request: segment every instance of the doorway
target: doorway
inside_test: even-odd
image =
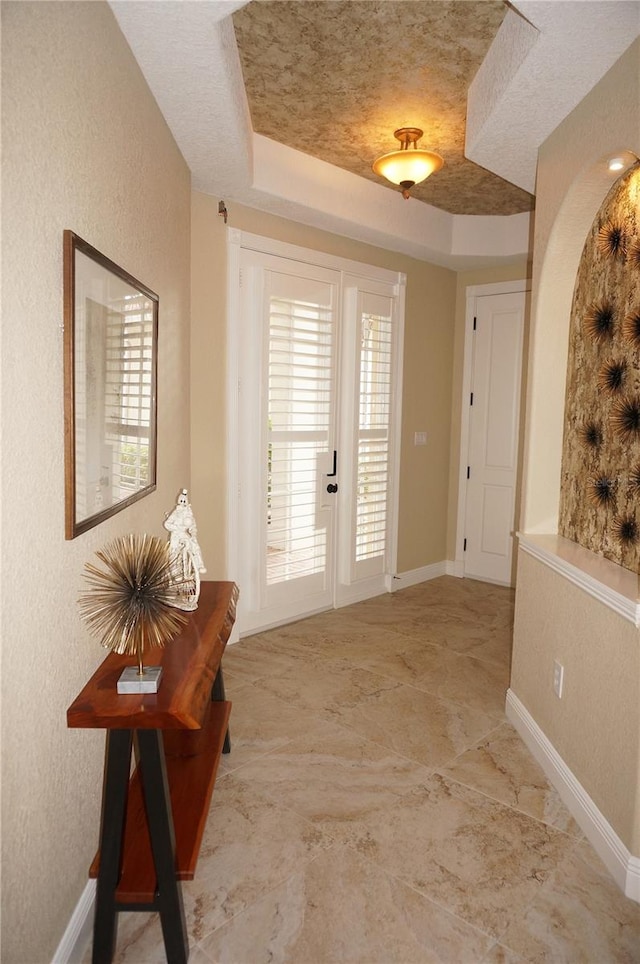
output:
[[[235,520],[237,580],[241,589],[239,632],[244,635],[386,591],[394,565],[397,491],[398,383],[402,343],[403,279],[397,274],[235,231],[237,250],[230,265],[237,267],[235,311],[230,312],[235,341],[236,385],[230,384],[237,412],[237,484],[230,511]]]
[[[519,450],[523,352],[527,282],[518,282],[475,286],[467,288],[467,301],[457,536],[456,551],[456,570],[457,574],[505,585],[514,584],[514,547],[519,476]]]

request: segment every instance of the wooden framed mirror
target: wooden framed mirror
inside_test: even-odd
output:
[[[65,536],[72,539],[156,489],[158,296],[70,230],[64,230],[64,394],[65,416]]]

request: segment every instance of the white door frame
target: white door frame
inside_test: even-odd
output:
[[[399,272],[347,259],[232,228],[227,228],[226,395],[226,477],[227,481],[226,504],[226,564],[227,578],[237,580],[239,571],[239,499],[240,469],[238,457],[238,436],[240,420],[239,395],[239,377],[240,369],[239,346],[241,249],[249,249],[335,270],[364,279],[368,278],[397,286],[398,310],[399,314],[398,349],[395,353],[395,401],[392,428],[394,439],[394,459],[389,474],[393,490],[390,513],[389,575],[385,581],[388,591],[392,589],[392,577],[397,569],[397,531],[399,508],[399,465],[401,418],[402,352],[404,328],[404,305],[406,276]],[[236,620],[230,642],[239,639],[240,621]],[[357,590],[352,598],[341,600],[341,606],[365,597],[357,596]],[[241,591],[239,605],[243,606]]]
[[[464,554],[464,543],[466,523],[466,493],[470,420],[470,399],[472,383],[473,357],[473,342],[474,320],[477,309],[476,299],[479,297],[512,293],[521,293],[525,294],[531,290],[530,280],[523,279],[516,281],[467,286],[466,291],[466,302],[463,369],[462,379],[458,493],[454,575],[461,577],[465,575]]]

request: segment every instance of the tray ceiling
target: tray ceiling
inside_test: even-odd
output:
[[[556,0],[516,0],[509,4],[488,0],[479,4],[480,25],[463,27],[474,2],[439,0],[435,5],[421,0],[342,0],[301,0],[252,5],[246,15],[263,17],[271,6],[280,26],[248,25],[241,41],[244,57],[256,62],[274,46],[275,66],[256,80],[256,99],[269,96],[269,86],[277,86],[276,107],[290,97],[280,127],[290,127],[286,145],[279,129],[267,136],[256,131],[258,107],[249,104],[232,16],[246,6],[246,0],[108,0],[192,174],[192,189],[228,202],[231,223],[234,203],[458,270],[526,257],[530,247],[531,217],[527,210],[504,217],[504,203],[514,184],[531,203],[539,147],[640,34],[640,0]],[[421,200],[408,201],[369,170],[375,156],[394,147],[393,129],[404,124],[425,126],[424,146],[441,150],[447,165],[425,183]],[[446,146],[445,110],[435,116],[433,76],[447,64],[450,93],[460,72],[468,71],[459,109],[466,103],[466,148]],[[455,213],[451,206],[467,196],[472,183],[475,204],[498,198],[488,214]],[[418,90],[413,102],[430,111],[425,120],[402,116],[401,95]],[[379,81],[387,56],[395,78],[394,95],[380,111],[380,99],[387,87]],[[403,65],[415,63],[415,41],[438,50],[411,74]],[[408,12],[412,17],[425,6],[437,21],[411,20],[412,27],[384,19]],[[283,42],[279,32],[306,15],[299,39]],[[307,151],[348,149],[340,163],[332,152],[330,164]],[[327,12],[351,7],[338,31]],[[303,100],[304,85],[316,96],[317,109]],[[356,162],[362,175],[337,165]],[[434,193],[447,183],[446,198],[439,200]],[[361,45],[359,34],[367,28],[368,41]],[[324,100],[333,105],[321,118]],[[449,27],[436,26],[440,16]],[[325,47],[334,54],[317,55]],[[304,67],[306,80],[296,75]]]
[[[508,5],[498,0],[255,0],[233,14],[233,19],[253,131],[393,190],[399,190],[371,172],[374,158],[399,146],[392,132],[400,126],[420,127],[425,133],[419,146],[442,154],[444,168],[413,189],[412,197],[453,214],[508,215],[528,211],[533,207],[533,196],[464,157],[467,91],[506,14]]]

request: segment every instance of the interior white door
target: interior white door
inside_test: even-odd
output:
[[[522,361],[525,303],[524,291],[480,296],[476,298],[471,389],[466,495],[464,569],[465,575],[507,585],[511,584],[515,520]]]

